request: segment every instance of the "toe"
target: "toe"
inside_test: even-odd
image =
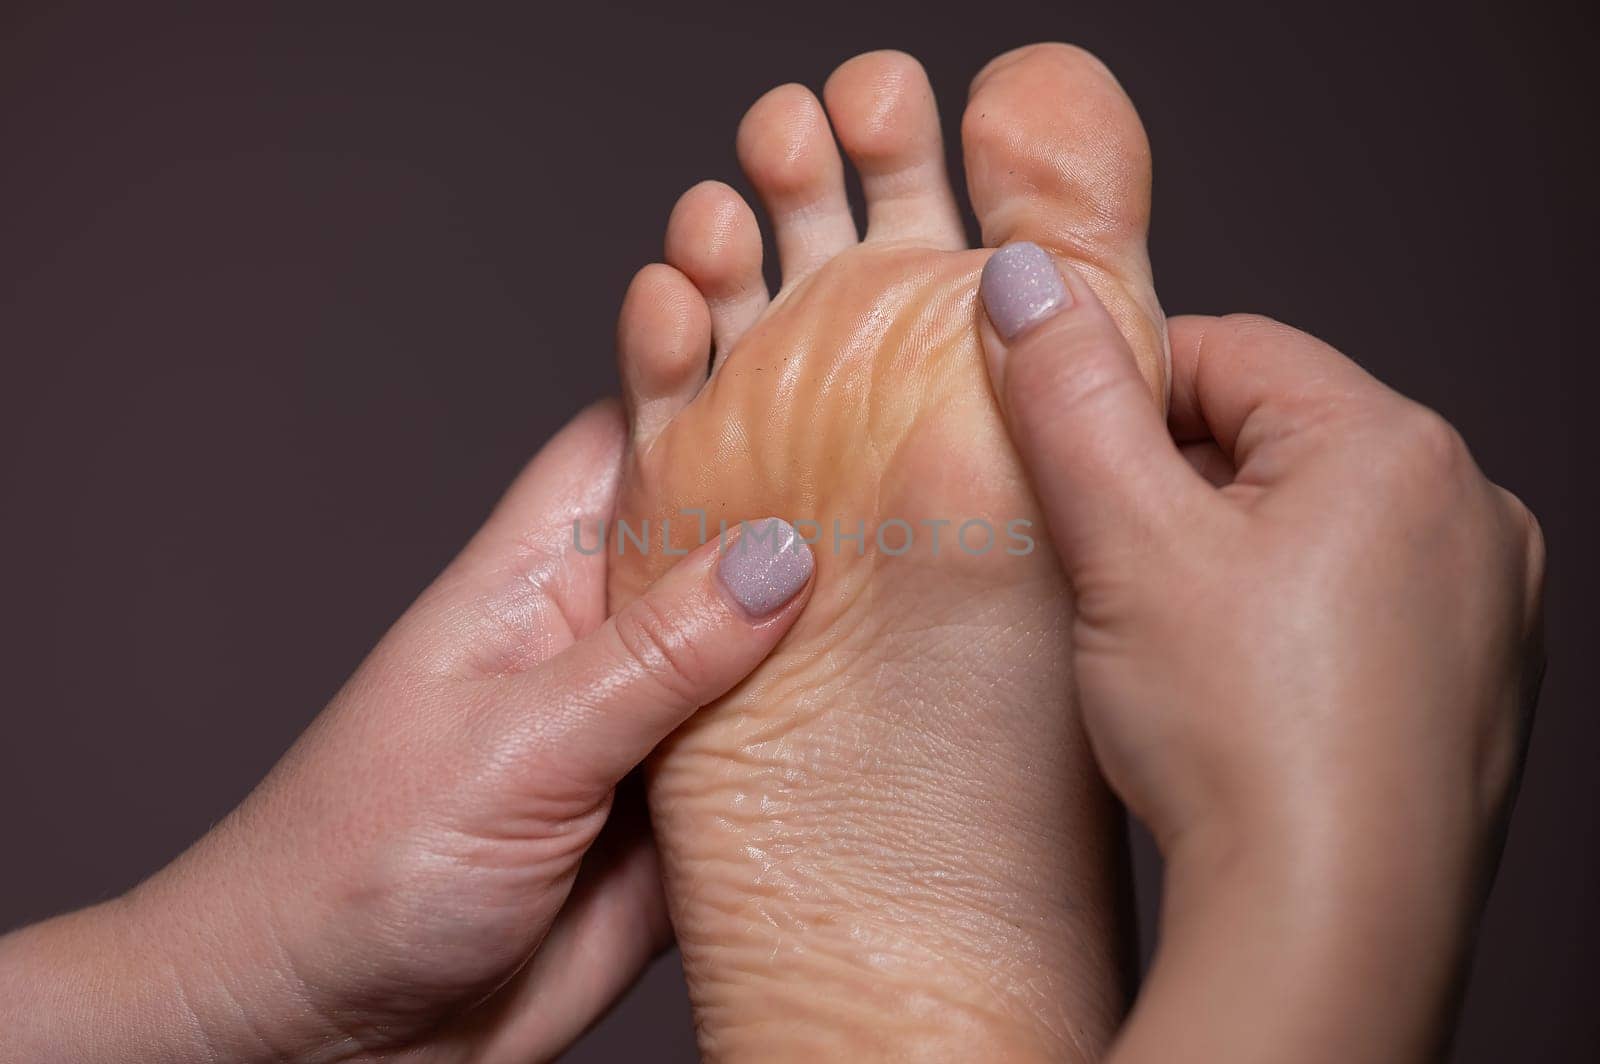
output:
[[[1082,252],[1114,252],[1130,242],[1142,248],[1148,221],[1150,186],[1150,154],[1143,127],[1130,101],[1109,71],[1089,53],[1069,45],[1045,44],[1020,49],[995,59],[976,77],[961,127],[969,190],[987,247],[1022,239]]]
[[[842,162],[822,107],[814,94],[802,86],[791,84],[772,89],[752,106],[740,124],[736,145],[740,162],[771,216],[785,286],[800,279],[858,240],[845,191]]]
[[[619,319],[617,341],[620,373],[634,437],[639,440],[652,439],[696,394],[706,379],[711,335],[710,311],[696,286],[680,271],[664,264],[651,264],[641,269],[630,284]]]
[[[839,66],[824,87],[824,99],[838,139],[860,174],[867,207],[869,240],[904,240],[944,249],[958,249],[966,247],[964,229],[948,177],[938,113],[932,88],[921,65],[913,57],[899,51],[879,51],[858,56]]]
[[[961,128],[969,193],[987,247],[1025,239],[1055,250],[1078,266],[1103,300],[1139,358],[1141,370],[1157,396],[1165,392],[1167,371],[1164,320],[1155,297],[1145,244],[1150,205],[1150,151],[1143,127],[1129,99],[1106,67],[1083,49],[1061,44],[1040,44],[1019,49],[996,58],[976,77]]]
[[[721,361],[767,306],[769,298],[762,272],[762,242],[754,212],[735,190],[719,182],[707,181],[693,187],[681,197],[670,215],[665,244],[666,261],[693,282],[709,307],[712,334],[717,361]]]

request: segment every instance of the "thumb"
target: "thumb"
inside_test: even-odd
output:
[[[660,742],[699,708],[726,693],[765,658],[799,615],[809,593],[815,558],[792,526],[777,518],[741,523],[737,536],[702,545],[591,634],[530,672],[505,679],[498,707],[513,718],[512,731],[528,729],[537,748],[536,761],[574,798],[607,793]]]
[[[983,271],[979,292],[988,316],[980,327],[992,379],[1012,437],[1043,506],[1054,539],[1069,573],[1108,549],[1143,540],[1196,484],[1170,437],[1163,416],[1138,370],[1131,350],[1096,295],[1080,275],[1033,243],[1011,243],[992,254]]]

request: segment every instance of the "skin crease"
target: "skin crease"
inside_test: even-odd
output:
[[[617,517],[686,548],[699,540],[692,508],[705,510],[710,529],[764,512],[821,524],[815,592],[805,615],[767,663],[670,739],[651,761],[650,802],[703,1052],[710,1058],[876,1054],[1092,1057],[1107,1043],[1124,1009],[1126,940],[1119,893],[1120,817],[1101,786],[1070,699],[1070,598],[1053,553],[966,555],[953,539],[964,520],[1025,521],[1042,544],[1042,522],[986,381],[975,291],[988,250],[966,250],[944,173],[931,92],[916,62],[899,53],[874,53],[848,62],[828,81],[826,110],[800,86],[777,88],[754,106],[739,130],[740,159],[773,218],[785,285],[766,307],[754,216],[726,186],[698,185],[673,211],[665,266],[647,267],[630,291],[619,328],[623,373],[637,417]],[[987,241],[1020,232],[1052,245],[1086,271],[1125,324],[1150,396],[1165,394],[1166,341],[1143,244],[1149,197],[1149,154],[1136,113],[1104,67],[1079,49],[1050,44],[1003,55],[978,75],[962,128],[973,198]],[[611,605],[624,605],[672,559],[625,544],[611,566]],[[861,172],[869,210],[866,242],[857,244],[829,122]],[[921,529],[904,555],[878,549],[873,530],[891,518]],[[866,523],[866,543],[833,549],[832,522]],[[938,556],[922,521],[949,520]],[[715,339],[717,370],[704,381],[704,349]]]
[[[1119,1011],[1108,805],[1087,765],[1087,742],[1121,798],[1152,827],[1168,861],[1161,941],[1153,973],[1110,1053],[1114,1061],[1406,1061],[1439,1054],[1520,767],[1539,674],[1543,543],[1521,503],[1486,480],[1453,430],[1314,339],[1262,318],[1173,319],[1170,419],[1150,399],[1167,391],[1162,322],[1127,317],[1149,301],[1140,204],[1095,201],[1143,187],[1127,112],[1098,63],[1053,45],[1005,56],[980,78],[964,129],[986,241],[1045,239],[1073,296],[1059,312],[1001,340],[972,299],[985,252],[962,252],[928,134],[925,82],[907,57],[878,52],[842,67],[826,92],[840,138],[862,169],[870,230],[858,248],[804,94],[787,88],[741,132],[741,153],[774,213],[787,282],[772,308],[750,277],[750,209],[703,185],[673,218],[666,265],[641,272],[618,326],[630,427],[603,405],[580,417],[539,455],[476,539],[405,615],[257,792],[178,861],[126,896],[0,938],[0,1061],[547,1060],[605,1008],[665,936],[655,854],[617,784],[665,736],[650,784],[703,1042],[712,1056],[1067,1058],[1100,1054]],[[821,551],[815,581],[769,618],[748,617],[714,580],[712,554],[616,558],[609,593],[624,609],[606,621],[606,559],[568,552],[571,520],[607,517],[623,461],[622,515],[662,517],[695,500],[863,510],[862,518],[1025,514],[1049,526],[1047,548],[1025,556]],[[696,240],[699,213],[724,220],[715,240]],[[723,367],[707,386],[701,369],[714,341]],[[1090,148],[1049,139],[1077,122]],[[1011,168],[980,157],[993,146],[1019,154]],[[1063,692],[1080,690],[1083,732]]]
[[[1331,347],[1274,321],[1251,317],[1174,319],[1173,437],[1144,400],[1144,387],[1115,323],[1071,265],[1060,265],[1071,299],[1005,341],[986,323],[983,334],[1010,426],[1040,494],[1079,604],[1072,637],[1084,718],[1100,764],[1128,807],[1151,828],[1167,860],[1162,934],[1151,975],[1111,1057],[1117,1061],[1413,1061],[1443,1056],[1477,918],[1499,854],[1542,669],[1541,627],[1544,549],[1537,523],[1520,502],[1482,476],[1460,438],[1440,417],[1385,388]]]
[[[581,556],[570,545],[575,519],[591,530],[611,513],[622,446],[622,417],[613,403],[583,413],[540,452],[480,533],[388,633],[329,706],[249,797],[183,856],[123,897],[0,938],[0,1060],[8,1064],[92,1064],[99,1061],[394,1060],[491,1064],[552,1058],[587,1027],[669,940],[656,861],[637,799],[616,786],[661,738],[765,655],[804,607],[807,587],[767,617],[750,618],[713,573],[714,548],[685,558],[628,611],[606,619],[603,555]]]

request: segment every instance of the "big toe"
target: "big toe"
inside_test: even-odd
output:
[[[1087,51],[1065,44],[1036,44],[1007,53],[990,62],[975,78],[961,128],[969,194],[986,246],[995,247],[1014,241],[1029,240],[1063,255],[1078,267],[1107,307],[1135,353],[1141,371],[1155,396],[1165,399],[1169,375],[1165,320],[1156,297],[1146,245],[1150,208],[1150,150],[1143,126],[1130,100],[1107,68]]]

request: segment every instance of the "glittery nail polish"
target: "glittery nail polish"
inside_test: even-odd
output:
[[[727,544],[717,565],[718,577],[730,595],[750,617],[762,618],[775,612],[787,603],[805,586],[814,569],[814,557],[793,526],[779,518],[774,517],[741,524],[738,538]]]
[[[1007,244],[995,252],[985,265],[980,282],[980,294],[989,317],[1001,339],[1009,343],[1031,326],[1070,305],[1071,298],[1055,262],[1043,248],[1029,242]]]

